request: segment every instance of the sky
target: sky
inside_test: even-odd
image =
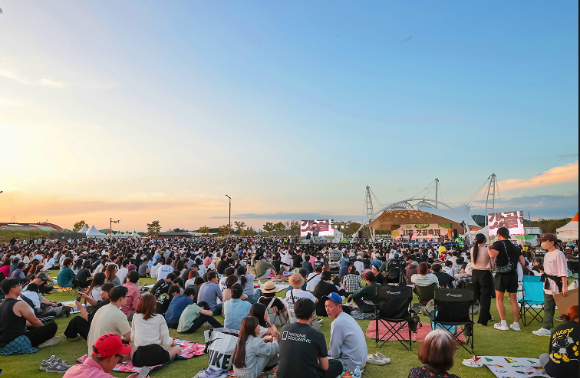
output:
[[[454,207],[472,199],[472,213],[484,213],[480,187],[493,172],[498,176],[500,210],[522,210],[533,219],[571,217],[578,209],[578,3],[573,1],[550,2],[460,1],[392,2],[308,1],[277,2],[137,1],[112,2],[7,0],[0,2],[0,158],[0,221],[33,222],[48,221],[69,229],[79,219],[100,229],[109,227],[109,218],[122,220],[114,229],[144,231],[147,223],[158,219],[163,229],[227,225],[229,194],[232,219],[260,229],[265,222],[321,218],[361,221],[365,214],[365,189],[368,184],[382,205],[417,196],[434,199],[433,179],[440,179],[440,200]]]

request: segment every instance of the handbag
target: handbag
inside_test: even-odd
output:
[[[514,267],[512,263],[507,250],[507,245],[506,247],[505,241],[501,241],[504,243],[502,243],[504,247],[505,252],[508,259],[508,264],[507,264],[503,266],[496,266],[496,273],[511,273],[514,269]]]

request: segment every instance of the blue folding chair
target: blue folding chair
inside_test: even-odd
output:
[[[522,281],[525,282],[541,282],[541,276],[529,275],[524,275]]]
[[[544,309],[544,299],[543,282],[539,281],[527,281],[523,280],[523,298],[517,300],[520,304],[520,316],[523,321],[523,325],[526,326],[535,320],[543,324],[543,318],[541,313]],[[527,316],[528,312],[531,318],[528,322]]]

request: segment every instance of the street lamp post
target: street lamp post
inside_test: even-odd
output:
[[[231,198],[230,196],[226,194],[225,196],[228,197],[229,201],[229,205],[228,222],[228,237],[230,236],[231,224]]]

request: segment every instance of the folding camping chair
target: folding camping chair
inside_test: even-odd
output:
[[[518,299],[518,303],[520,304],[520,317],[522,320],[524,327],[530,324],[535,320],[541,323],[543,322],[543,318],[540,313],[544,310],[544,294],[543,287],[544,283],[540,281],[531,281],[523,280],[523,297]],[[531,319],[527,322],[527,314],[530,313]]]
[[[426,305],[431,299],[434,299],[434,294],[436,289],[436,285],[435,283],[428,286],[421,286],[415,285],[413,290],[417,296],[419,301],[422,305]]]
[[[462,289],[437,289],[434,295],[434,310],[431,316],[432,329],[440,328],[448,331],[457,342],[466,350],[470,353],[474,355],[474,324],[473,320],[474,316],[473,309],[474,296],[473,291]],[[459,338],[462,333],[466,337],[466,342],[462,343]],[[471,350],[466,347],[465,344],[470,345]],[[463,328],[458,327],[463,326]]]
[[[381,348],[386,341],[393,339],[399,341],[409,352],[412,348],[411,331],[411,325],[413,318],[409,310],[409,307],[412,300],[412,293],[411,288],[406,285],[387,285],[383,286],[377,286],[375,298],[375,302],[369,301],[364,302],[374,306],[375,310],[375,315],[376,337],[375,335],[376,346],[379,347],[379,341],[382,341]],[[387,328],[387,332],[383,335],[379,337],[379,322]],[[400,332],[406,324],[408,331],[408,343]]]

